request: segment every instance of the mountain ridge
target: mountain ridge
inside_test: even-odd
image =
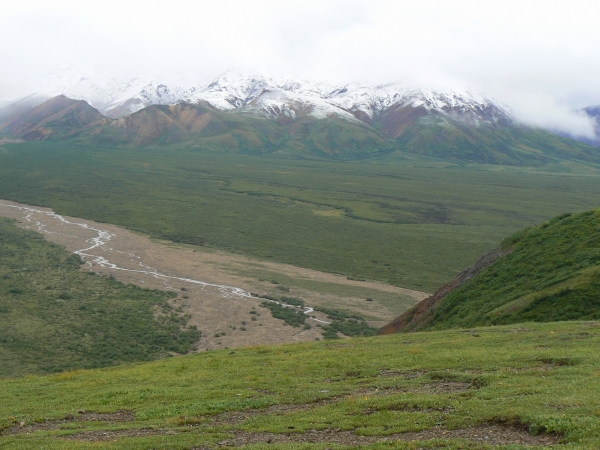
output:
[[[420,97],[378,113],[369,123],[353,118],[349,120],[336,114],[314,114],[313,106],[299,102],[292,108],[273,106],[269,113],[264,113],[264,105],[252,105],[258,97],[250,100],[250,109],[231,108],[225,112],[206,101],[182,102],[171,105],[151,105],[117,120],[106,116],[83,100],[76,100],[60,95],[37,106],[15,115],[0,123],[0,134],[27,140],[50,140],[72,139],[87,145],[117,145],[144,146],[181,144],[198,145],[219,151],[251,154],[274,154],[331,159],[363,159],[394,154],[400,156],[417,155],[444,160],[456,160],[476,163],[538,166],[565,159],[600,165],[600,151],[596,148],[542,130],[520,125],[512,121],[500,108],[482,103],[475,108],[470,106],[454,110],[448,104],[461,105],[453,96],[440,103],[434,97],[426,105]]]
[[[463,122],[473,126],[486,125],[496,126],[523,125],[505,105],[484,94],[464,88],[438,88],[411,86],[400,83],[355,82],[341,83],[307,81],[285,76],[269,76],[258,74],[246,74],[229,71],[211,79],[173,83],[147,78],[118,79],[95,74],[91,75],[72,65],[67,65],[43,77],[35,87],[14,92],[8,97],[0,99],[0,116],[5,118],[28,109],[58,95],[86,101],[105,116],[116,120],[153,105],[173,105],[179,103],[207,103],[221,111],[236,111],[270,118],[286,124],[308,115],[317,118],[332,118],[362,122],[380,129],[396,140],[407,128],[403,123],[409,118],[415,119],[425,116]],[[581,110],[597,122],[596,137],[572,136],[550,128],[550,132],[594,146],[600,146],[600,122],[593,106]]]

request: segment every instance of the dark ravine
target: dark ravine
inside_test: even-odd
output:
[[[510,249],[507,250],[500,247],[496,247],[483,256],[475,265],[466,269],[450,282],[443,286],[432,295],[421,301],[380,329],[378,333],[382,335],[403,332],[423,330],[430,323],[439,304],[449,293],[460,287],[470,280],[475,277],[485,269],[493,264],[502,257],[510,253]]]

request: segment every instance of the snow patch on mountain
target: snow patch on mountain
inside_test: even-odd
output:
[[[128,81],[125,86],[114,90],[113,99],[101,112],[110,117],[115,118],[121,117],[138,111],[150,105],[169,105],[178,103],[188,95],[188,90],[179,86],[170,86],[160,83],[156,83],[150,80],[133,79]]]
[[[333,114],[351,120],[355,119],[353,115],[346,111],[340,109],[326,100],[325,96],[333,87],[320,83],[309,83],[291,78],[277,77],[249,76],[228,72],[206,85],[195,88],[193,94],[184,99],[187,103],[206,102],[219,109],[226,110],[242,109],[272,117],[278,117],[281,113],[291,117],[297,117],[299,113],[306,113],[319,118],[327,117]]]

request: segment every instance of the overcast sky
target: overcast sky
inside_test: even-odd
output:
[[[32,82],[35,76],[66,63],[73,63],[87,70],[122,77],[147,76],[171,82],[209,78],[229,69],[259,73],[290,75],[298,78],[345,82],[354,80],[397,81],[411,86],[450,87],[469,87],[491,95],[507,104],[523,119],[545,126],[553,126],[589,135],[590,122],[570,111],[591,104],[600,104],[600,2],[596,0],[543,1],[377,0],[196,0],[144,1],[0,0],[0,96],[17,84]]]

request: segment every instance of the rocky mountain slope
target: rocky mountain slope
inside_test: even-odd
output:
[[[432,296],[424,300],[380,330],[381,334],[432,329],[461,328],[516,323],[529,321],[544,322],[564,320],[597,320],[600,316],[600,210],[594,210],[574,215],[564,214],[538,226],[524,230],[506,239],[501,248],[495,249]]]
[[[186,87],[139,79],[121,81],[85,73],[72,67],[67,67],[48,76],[35,88],[15,94],[12,100],[2,99],[4,119],[0,126],[0,133],[30,140],[51,139],[77,136],[83,142],[128,145],[148,145],[193,142],[222,150],[250,153],[299,153],[313,156],[359,158],[385,155],[398,151],[436,158],[495,164],[544,164],[556,159],[574,159],[587,162],[600,162],[600,151],[545,131],[521,125],[504,106],[482,94],[468,91],[441,91],[390,84],[353,83],[342,85],[308,82],[286,77],[251,76],[228,72],[214,79]],[[88,108],[89,120],[71,120],[72,130],[52,131],[59,124],[42,123],[39,114],[49,108],[39,104],[45,101],[54,102],[50,110],[60,106],[50,98],[61,95],[76,100],[84,101],[97,110],[94,114]]]

